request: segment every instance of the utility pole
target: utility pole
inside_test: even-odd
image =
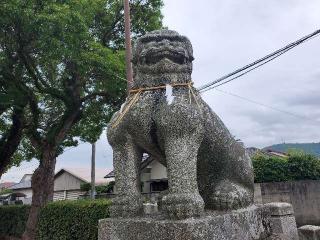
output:
[[[91,144],[92,148],[91,165],[91,196],[90,194],[91,199],[95,199],[95,159],[96,147],[96,143],[93,143]]]
[[[130,13],[130,9],[129,0],[124,0],[124,7],[125,27],[125,39],[126,67],[127,87],[127,91],[129,91],[132,85],[133,81],[132,63],[131,60],[132,53],[131,38],[131,30]]]

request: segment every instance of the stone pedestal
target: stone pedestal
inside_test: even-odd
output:
[[[287,203],[269,203],[264,205],[265,207],[269,208],[270,219],[271,227],[274,239],[289,240],[299,240],[298,231],[296,225],[293,208],[291,204]]]
[[[248,208],[226,213],[216,212],[208,213],[204,216],[200,218],[191,218],[184,220],[172,220],[162,219],[160,215],[150,218],[113,218],[100,220],[99,225],[99,240],[259,240],[268,239],[271,233],[268,208],[262,206],[252,206]]]
[[[298,229],[299,233],[300,240],[320,240],[320,226],[304,225],[306,226],[303,226]]]

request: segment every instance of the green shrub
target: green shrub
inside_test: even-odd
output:
[[[99,194],[108,193],[112,192],[115,184],[115,181],[112,181],[110,182],[106,185],[104,185],[96,186],[96,192]]]
[[[0,206],[0,239],[5,236],[20,237],[24,231],[28,215],[30,208],[30,206],[22,205],[11,205],[7,206]]]
[[[319,180],[320,178],[320,160],[315,156],[311,154],[308,154],[302,151],[289,151],[288,164],[288,168],[291,174],[292,179],[297,180],[303,180],[307,179],[314,180]]]
[[[270,157],[262,154],[257,154],[252,160],[254,169],[255,181],[256,182],[272,182],[287,181],[292,180],[287,167],[287,159],[283,158],[274,157]]]
[[[38,239],[43,240],[96,240],[98,232],[98,220],[109,217],[108,208],[111,201],[103,199],[91,201],[89,200],[67,201],[54,202],[49,204],[41,210],[38,228]]]
[[[89,192],[87,191],[91,190],[91,184],[89,183],[81,183],[80,188],[81,191]]]
[[[254,169],[255,178],[255,182],[278,182],[282,181],[305,180],[316,180],[320,179],[320,160],[313,155],[305,153],[301,151],[296,151],[290,150],[287,158],[279,157],[273,157],[262,154],[261,153],[254,156],[252,160]]]
[[[4,189],[0,191],[0,195],[8,194],[14,192],[10,189]]]

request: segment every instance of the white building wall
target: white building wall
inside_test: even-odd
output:
[[[140,178],[140,179],[143,184],[142,189],[142,193],[149,193],[150,191],[150,185],[151,173],[147,172],[148,173],[142,172]]]
[[[157,161],[153,161],[149,166],[151,167],[151,174],[150,179],[163,179],[167,178],[167,171],[166,167]]]
[[[24,202],[23,203],[28,205],[31,204],[32,198],[32,190],[31,188],[29,189],[17,189],[12,191],[15,193],[22,193],[26,195],[26,197],[24,198],[18,198],[20,199]]]
[[[64,172],[59,176],[55,178],[54,183],[54,191],[74,190],[80,190],[80,187],[82,183],[85,183],[67,172]]]

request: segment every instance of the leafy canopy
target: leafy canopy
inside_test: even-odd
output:
[[[12,109],[6,107],[13,103],[17,96],[23,96],[23,102],[27,104],[25,114],[27,128],[19,152],[20,159],[33,157],[42,158],[44,148],[50,145],[58,155],[62,153],[64,147],[76,145],[79,139],[91,142],[95,142],[105,127],[111,116],[123,100],[125,96],[126,83],[123,79],[125,74],[123,43],[124,43],[123,8],[123,0],[117,0],[11,0],[2,3],[0,10],[0,70],[0,97],[5,100],[6,105],[2,107],[4,113],[0,117],[0,128],[4,133],[10,123],[6,119]],[[162,17],[161,12],[162,0],[135,0],[130,2],[132,7],[132,28],[134,38],[148,31],[161,28]],[[18,84],[7,86],[3,83],[10,81]],[[21,90],[24,94],[17,94],[17,89]]]

